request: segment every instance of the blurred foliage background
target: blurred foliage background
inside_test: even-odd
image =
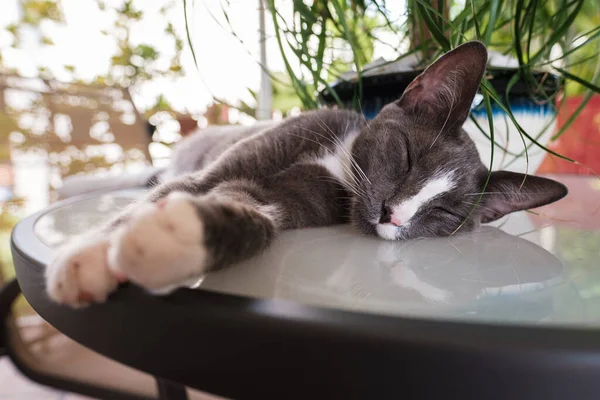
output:
[[[398,2],[379,0],[295,0],[293,9],[286,15],[282,15],[280,4],[285,0],[266,0],[275,28],[274,32],[281,46],[281,54],[286,60],[287,71],[305,107],[316,107],[314,91],[309,90],[306,85],[322,89],[334,80],[342,78],[343,73],[352,69],[360,74],[372,58],[374,45],[388,46],[396,51],[398,58],[386,61],[391,63],[413,54],[418,55],[421,66],[426,66],[441,54],[468,40],[481,40],[492,50],[518,59],[519,79],[530,79],[527,74],[534,70],[547,70],[566,77],[569,93],[582,92],[595,85],[599,50],[598,39],[600,32],[600,4],[594,0],[407,0],[404,7],[398,7]],[[224,6],[225,13],[234,6],[227,1]],[[570,73],[579,78],[582,82],[570,78]],[[563,74],[558,68],[566,70],[569,74]]]

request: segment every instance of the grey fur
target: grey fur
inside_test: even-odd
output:
[[[203,132],[179,145],[173,172],[194,171],[165,182],[151,192],[146,201],[157,201],[175,190],[195,194],[195,204],[205,227],[206,246],[211,254],[208,270],[220,268],[250,257],[268,246],[278,230],[329,225],[350,222],[363,234],[373,235],[377,232],[372,221],[378,219],[386,202],[399,202],[416,194],[428,179],[443,170],[454,171],[457,185],[416,213],[409,226],[398,228],[397,239],[445,236],[474,229],[482,221],[490,221],[510,212],[538,206],[560,199],[567,193],[564,186],[548,179],[504,172],[493,172],[488,189],[477,209],[473,213],[474,193],[481,192],[488,175],[471,138],[461,129],[485,69],[488,52],[480,42],[470,42],[443,56],[412,83],[400,100],[386,106],[374,120],[367,123],[362,116],[352,111],[324,110],[308,112],[269,127],[261,126],[248,130],[231,128],[226,132]],[[359,131],[351,149],[353,163],[350,180],[345,182],[315,161],[335,151],[337,142],[342,141],[355,131]],[[126,214],[115,223],[120,223],[127,219]]]
[[[164,180],[173,178],[183,174],[201,170],[216,160],[220,155],[234,144],[243,139],[278,125],[275,121],[261,121],[249,127],[233,126],[210,126],[197,133],[191,135],[183,139],[174,146],[170,164],[162,178]]]

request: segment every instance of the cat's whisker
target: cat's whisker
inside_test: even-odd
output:
[[[479,208],[487,210],[492,212],[495,213],[495,210],[493,210],[490,208],[484,206],[479,203],[479,204],[471,202],[463,201],[462,202],[469,205],[476,206]]]
[[[462,252],[458,247],[454,245],[450,239],[446,238],[446,239],[450,245],[456,249],[458,253],[462,254]]]
[[[364,195],[356,192],[350,188],[348,187],[346,187],[347,190],[355,196],[351,197],[346,197],[349,199],[359,199],[365,202],[368,202],[369,199]],[[324,181],[327,182],[329,181]]]
[[[352,155],[345,147],[339,138],[336,139],[340,142],[339,143],[340,149],[345,153],[352,167],[360,177],[371,185],[372,185],[372,183],[362,169],[354,159]]]
[[[357,98],[359,106],[360,112],[360,114],[363,118],[368,129],[371,130],[371,127],[368,121],[363,112],[362,106],[361,102],[359,98]]]
[[[329,153],[335,157],[340,161],[340,164],[346,173],[354,182],[358,190],[360,185],[361,181],[359,181],[353,172],[349,168],[341,157],[331,149],[319,142],[303,136],[297,135],[290,133],[291,135],[303,138],[311,141],[317,144],[325,149]],[[344,147],[343,143],[336,137],[331,138],[313,130],[298,126],[294,126],[296,127],[312,133],[327,140],[331,143],[338,146],[346,153],[351,164],[355,162],[352,157],[347,151]],[[364,178],[370,183],[371,183],[363,172]],[[335,141],[337,138],[338,142]]]
[[[323,123],[324,127],[334,136],[335,136],[335,134],[331,128],[327,125],[319,115],[318,111],[317,113],[315,113],[315,114],[319,120]]]
[[[324,181],[327,182],[335,183],[339,184],[347,189],[352,193],[361,198],[365,200],[368,200],[368,194],[363,190],[355,186],[354,186],[348,182],[342,181],[332,176],[320,176],[319,178]]]
[[[339,143],[340,141],[341,148],[346,154],[351,163],[353,168],[354,168],[359,175],[371,185],[372,185],[372,183],[366,175],[362,169],[354,159],[351,153],[345,147],[339,138],[338,139]],[[349,124],[349,122],[347,122],[346,127],[344,132],[344,136],[346,136],[348,130]],[[364,118],[367,125],[369,124],[363,114],[363,118]],[[370,130],[370,125],[369,128]]]
[[[523,194],[523,192],[519,191],[498,191],[494,192],[474,193],[469,193],[464,195],[467,196],[476,196],[481,195],[496,194],[513,195]],[[542,195],[547,194],[552,194],[555,192],[533,191],[528,191],[525,193],[530,194]]]
[[[452,102],[450,106],[450,109],[444,122],[444,123],[440,129],[440,130],[432,143],[429,148],[430,149],[432,148],[441,135],[446,126],[448,122],[452,112],[454,108],[454,99],[452,96]]]
[[[358,197],[364,200],[368,200],[368,194],[364,192],[359,191],[355,188],[350,185],[342,185],[344,186],[351,192],[357,196]]]
[[[319,119],[323,124],[324,125],[318,124],[321,128],[325,129],[331,133],[331,137],[330,138],[326,136],[325,137],[329,139],[333,144],[337,144],[340,148],[340,149],[346,153],[351,160],[351,155],[345,148],[344,144],[341,140],[325,122],[317,115]],[[347,130],[348,124],[346,127],[346,132]],[[320,133],[314,132],[315,133],[319,134]]]
[[[353,158],[350,158],[351,162],[354,167],[371,186],[372,184],[372,183],[368,177],[366,175],[362,169],[358,164]]]
[[[317,114],[317,116],[323,125],[319,124],[320,128],[327,130],[332,134],[331,138],[323,134],[307,128],[299,126],[295,126],[295,127],[315,134],[327,140],[331,143],[338,147],[341,151],[345,153],[352,167],[362,179],[372,185],[372,182],[368,178],[364,172],[358,165],[354,159],[352,155],[345,147],[344,143],[337,136],[324,122]],[[354,173],[347,171],[348,174],[359,183],[354,176]],[[346,127],[347,131],[349,124],[349,122]],[[346,165],[343,162],[342,165]],[[327,150],[331,151],[330,149]]]
[[[353,157],[351,153],[346,148],[341,140],[336,136],[334,136],[335,141],[336,139],[342,151],[346,154],[352,165],[352,166],[359,175],[370,184],[372,185],[372,183],[368,178],[364,172],[356,162]],[[346,133],[349,125],[349,123],[347,123],[345,130],[344,135],[344,137]]]
[[[467,196],[476,196],[480,195],[495,194],[500,194],[505,192],[480,192],[478,193],[468,193],[464,195]]]

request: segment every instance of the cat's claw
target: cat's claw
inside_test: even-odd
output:
[[[206,250],[203,244],[203,225],[190,198],[183,193],[172,193],[157,205],[151,203],[140,205],[126,223],[107,236],[90,236],[82,238],[62,249],[53,263],[48,267],[46,275],[47,290],[51,298],[57,302],[73,306],[80,306],[95,302],[103,302],[110,293],[116,289],[119,283],[131,281],[149,290],[165,293],[167,288],[176,288],[179,284],[188,283],[191,277],[200,277],[205,269],[206,261]]]

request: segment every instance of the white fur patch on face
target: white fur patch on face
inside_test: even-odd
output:
[[[356,129],[347,133],[341,142],[335,146],[335,150],[333,152],[329,152],[324,156],[313,161],[316,162],[315,163],[324,167],[334,176],[342,182],[352,182],[351,174],[353,169],[351,162],[351,149],[354,142],[360,131]]]
[[[392,207],[393,214],[396,219],[402,222],[405,226],[421,207],[425,205],[435,198],[447,192],[456,186],[456,183],[454,179],[454,172],[450,171],[442,174],[437,174],[426,183],[416,195],[404,201],[400,204]]]

